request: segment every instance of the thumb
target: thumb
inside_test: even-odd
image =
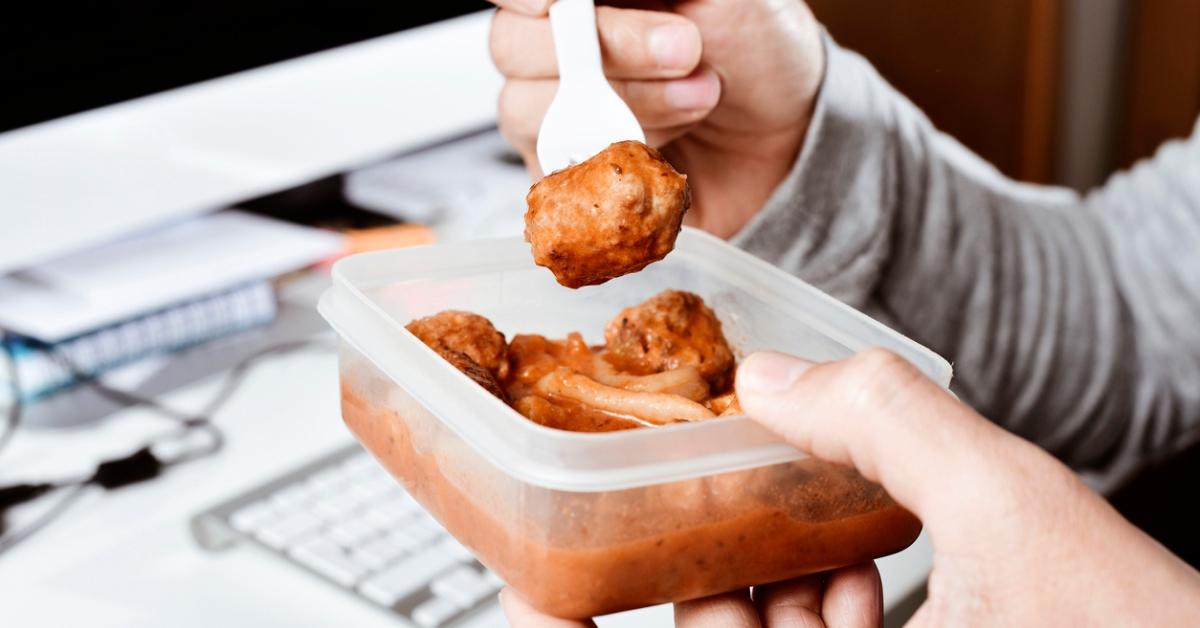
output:
[[[865,477],[879,483],[899,502],[931,526],[939,519],[933,511],[962,505],[962,500],[979,490],[978,480],[990,474],[986,467],[1013,438],[982,418],[894,353],[874,348],[846,360],[817,364],[771,351],[748,356],[737,372],[736,391],[740,403],[747,414],[794,446],[817,457],[856,468]]]

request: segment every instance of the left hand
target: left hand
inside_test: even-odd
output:
[[[873,561],[820,574],[814,574],[786,581],[756,587],[752,590],[741,590],[675,604],[675,623],[678,628],[748,628],[752,627],[843,628],[873,628],[882,624],[882,593],[880,577]],[[565,620],[545,615],[537,611],[513,589],[504,589],[500,597],[505,614],[513,628],[586,628],[596,626],[591,620]]]

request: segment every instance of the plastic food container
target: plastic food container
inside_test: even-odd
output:
[[[819,361],[843,358],[870,346],[883,346],[903,356],[939,384],[948,386],[952,369],[944,359],[786,273],[705,233],[685,228],[672,255],[640,272],[594,287],[571,291],[556,284],[549,271],[533,265],[527,244],[516,238],[358,254],[335,264],[332,287],[321,299],[320,311],[341,337],[340,370],[343,415],[351,430],[425,508],[486,565],[545,612],[564,617],[583,617],[701,596],[833,568],[900,551],[918,537],[920,522],[856,472],[807,457],[744,417],[728,417],[697,423],[597,434],[572,433],[535,425],[467,378],[403,328],[410,320],[446,309],[470,310],[490,318],[508,337],[519,331],[557,337],[580,330],[589,343],[601,343],[604,323],[618,311],[670,287],[699,293],[722,320],[727,337],[740,357],[759,349],[775,349]]]

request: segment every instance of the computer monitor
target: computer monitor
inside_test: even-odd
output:
[[[425,3],[356,0],[310,3],[264,0],[250,2],[182,0],[173,2],[42,4],[0,28],[0,82],[6,93],[0,111],[0,273],[178,217],[217,208],[320,178],[414,147],[491,124],[501,80],[487,56],[488,4],[482,0],[441,0]]]

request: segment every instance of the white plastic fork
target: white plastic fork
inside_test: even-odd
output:
[[[611,87],[604,75],[596,26],[594,0],[557,0],[548,8],[560,78],[557,92],[543,120],[538,134],[537,153],[542,171],[547,174],[590,158],[614,142],[629,140],[645,141],[644,132],[630,109]]]

